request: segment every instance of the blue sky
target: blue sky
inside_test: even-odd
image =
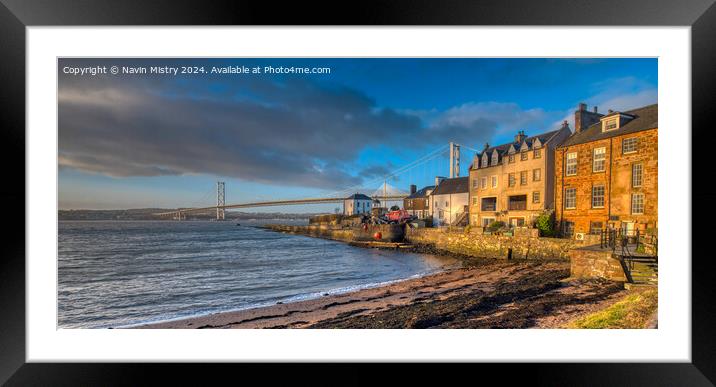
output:
[[[648,58],[630,59],[484,59],[356,59],[288,58],[280,59],[61,59],[59,65],[59,125],[59,209],[107,209],[212,205],[216,180],[226,181],[227,203],[325,195],[351,187],[378,188],[380,177],[452,141],[463,144],[461,169],[463,177],[474,152],[468,148],[481,149],[483,143],[498,144],[510,141],[518,129],[530,135],[555,130],[565,118],[573,128],[573,112],[579,102],[600,106],[598,111],[632,109],[657,102],[657,60]],[[133,75],[65,75],[64,67],[104,66],[198,66],[205,67],[242,66],[263,68],[267,66],[328,67],[331,74]],[[388,183],[406,191],[409,184],[428,185],[436,176],[448,174],[448,162],[445,154],[391,179]],[[307,212],[332,211],[333,205],[255,209],[259,211]]]

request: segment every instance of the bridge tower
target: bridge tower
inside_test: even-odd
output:
[[[225,204],[225,182],[217,181],[217,201],[216,216],[216,220],[225,220],[225,211],[223,207]]]
[[[454,178],[459,177],[460,173],[460,145],[453,142],[449,142],[450,152],[450,167],[449,174],[450,178]]]

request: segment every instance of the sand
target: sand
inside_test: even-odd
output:
[[[167,329],[242,328],[558,328],[568,321],[604,307],[615,301],[626,293],[621,284],[599,281],[569,280],[569,263],[564,261],[492,261],[471,267],[453,269],[419,278],[402,281],[375,288],[364,289],[349,293],[325,296],[320,298],[258,308],[144,325],[134,328]]]

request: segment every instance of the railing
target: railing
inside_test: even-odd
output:
[[[646,235],[638,229],[633,230],[613,229],[604,229],[600,231],[600,248],[611,248],[614,253],[617,248],[621,248],[622,255],[627,256],[633,255],[629,248],[632,244],[635,252],[645,252],[646,244],[653,248],[653,256],[658,256],[657,252],[658,240],[656,235]]]
[[[519,201],[521,202],[512,202],[508,203],[508,210],[526,210],[527,204],[527,202],[523,201]]]

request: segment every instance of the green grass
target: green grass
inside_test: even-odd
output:
[[[577,319],[567,324],[564,328],[593,329],[632,329],[645,328],[649,321],[653,313],[657,310],[658,304],[658,292],[655,288],[654,289],[638,290],[605,309]]]

